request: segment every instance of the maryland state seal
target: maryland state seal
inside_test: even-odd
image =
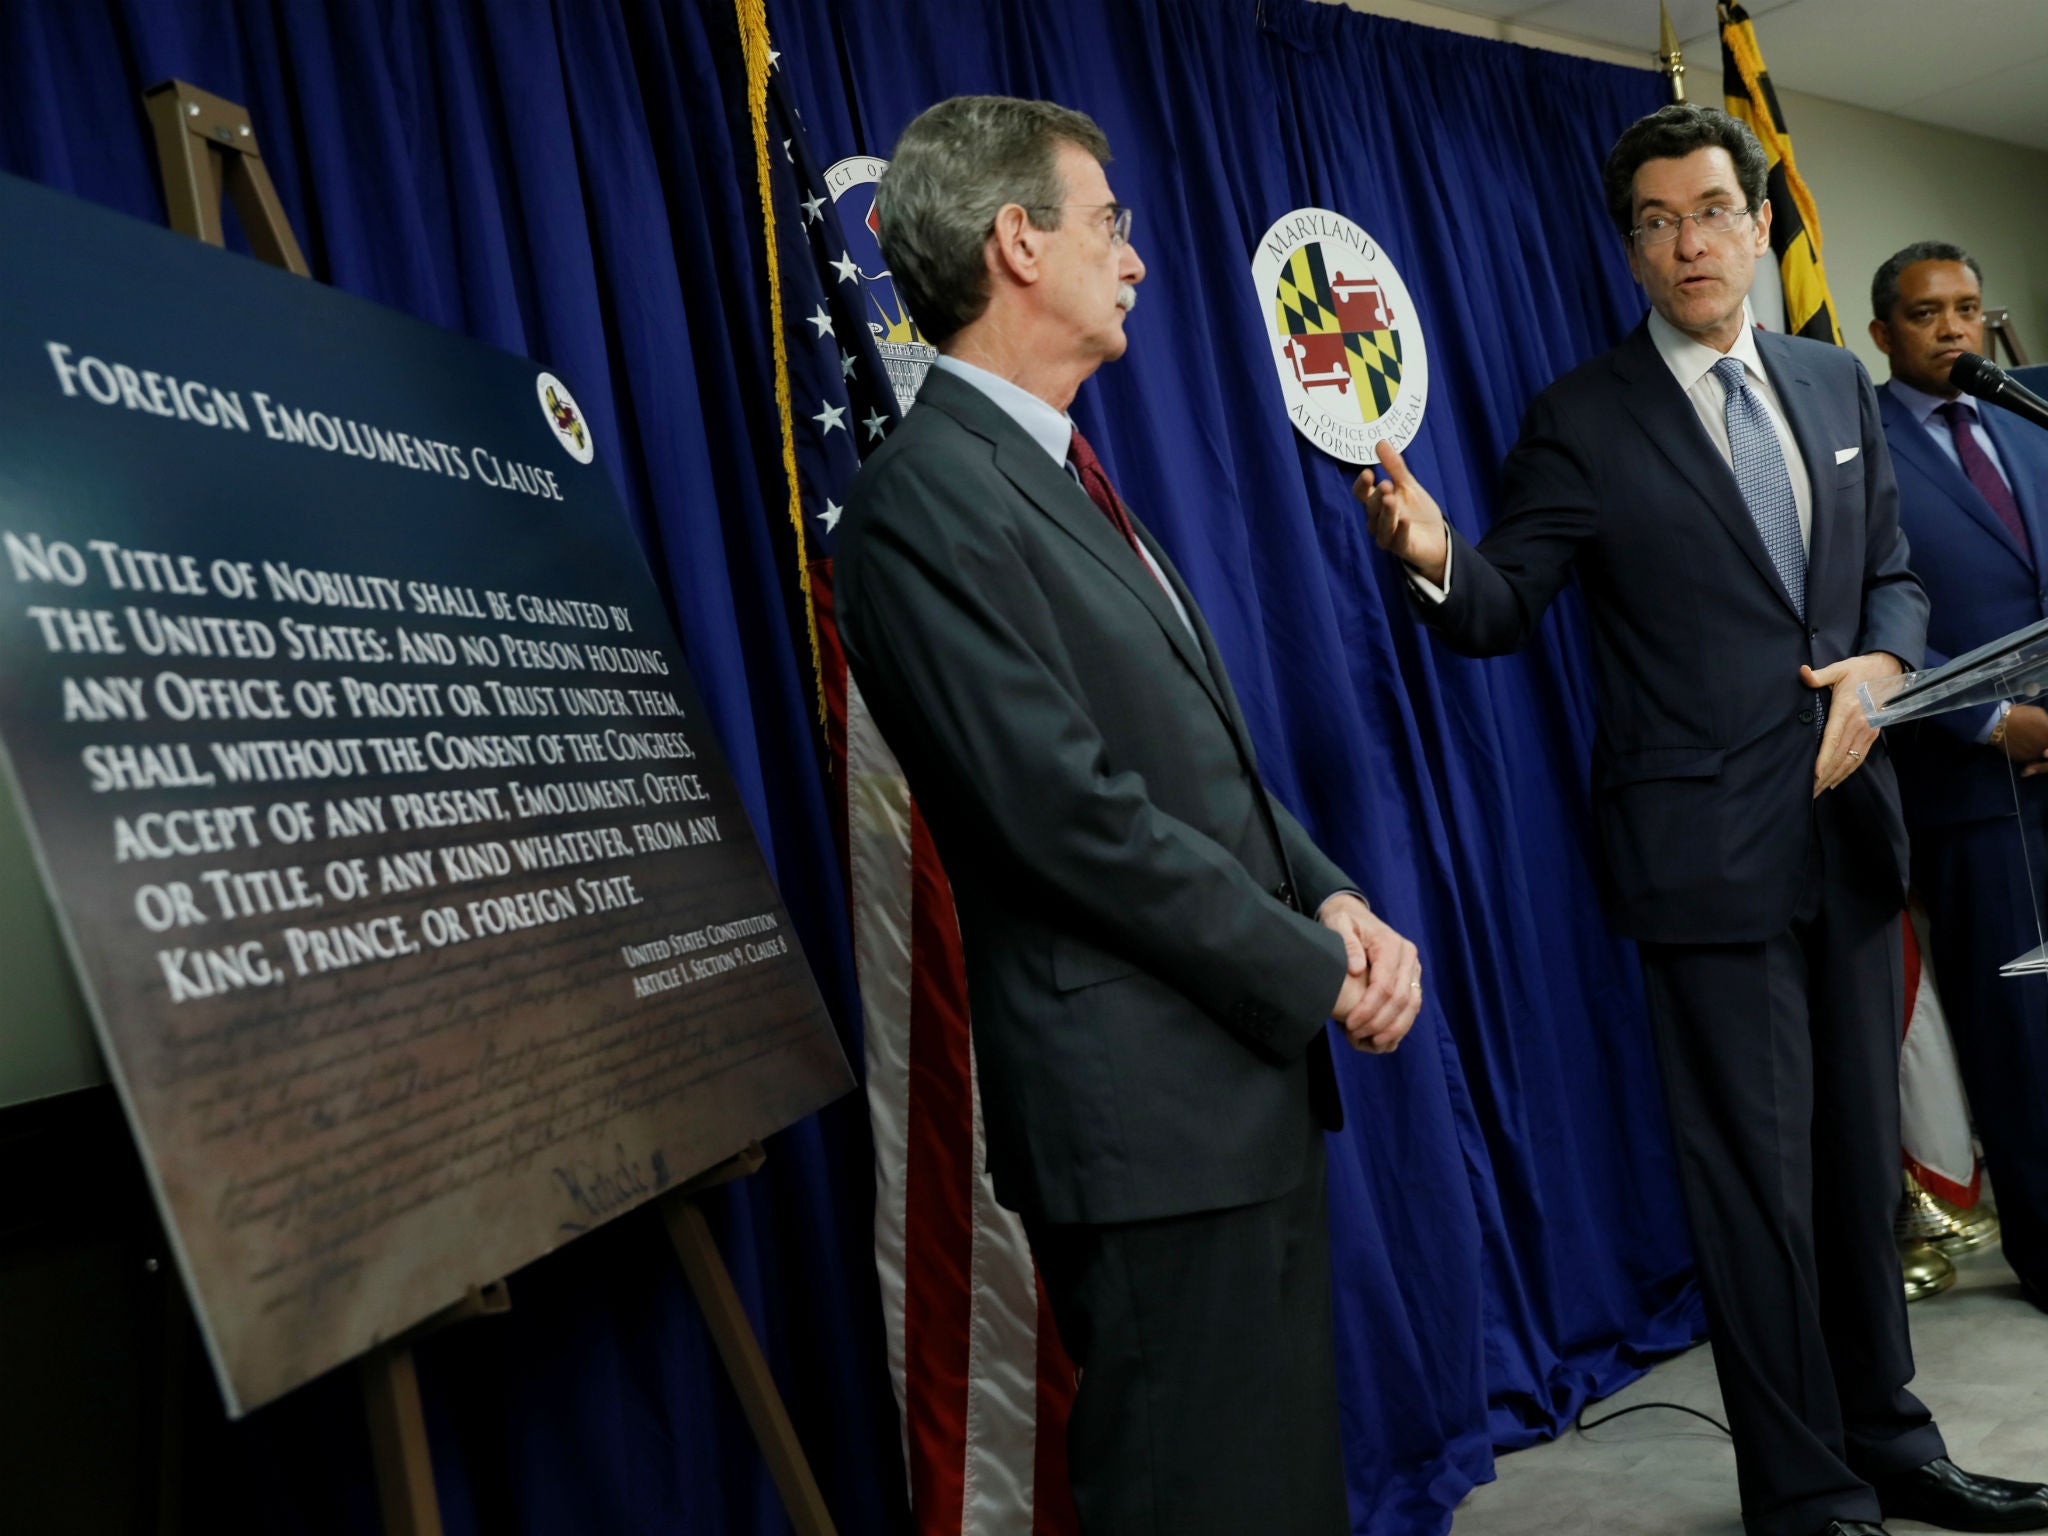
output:
[[[544,416],[564,449],[579,463],[587,465],[594,461],[595,445],[589,427],[567,387],[553,373],[541,372],[536,378],[536,390]]]
[[[1266,315],[1275,364],[1291,421],[1302,434],[1323,451],[1349,464],[1368,464],[1382,439],[1404,449],[1419,431],[1428,395],[1427,355],[1423,332],[1404,283],[1388,256],[1362,228],[1337,212],[1305,207],[1282,216],[1261,238],[1251,264],[1255,286]]]
[[[871,156],[841,158],[826,170],[825,181],[868,302],[866,308],[870,328],[901,410],[908,411],[937,352],[920,335],[897,294],[879,244],[879,222],[875,208],[875,188],[889,161]]]

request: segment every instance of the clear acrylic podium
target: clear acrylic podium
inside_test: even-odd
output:
[[[1869,723],[1878,728],[1920,720],[1949,711],[2005,701],[2028,702],[2048,692],[2048,619],[2007,635],[1937,668],[1859,684],[1859,697]],[[2016,976],[2048,972],[2048,941],[2001,967],[2001,975]],[[2029,885],[2036,893],[2036,928],[2042,928],[2037,887],[2030,878]],[[2013,780],[2017,808],[2017,771]]]

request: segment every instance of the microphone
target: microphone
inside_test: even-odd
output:
[[[1953,363],[1948,381],[1957,389],[2001,406],[2043,428],[2048,428],[2048,402],[2013,380],[2006,370],[1974,353],[1962,353]]]

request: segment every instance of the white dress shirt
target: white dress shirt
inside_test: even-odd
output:
[[[1744,324],[1725,355],[1684,334],[1653,309],[1647,328],[1661,358],[1689,399],[1721,458],[1733,467],[1725,414],[1727,391],[1712,370],[1724,355],[1741,361],[1750,391],[1760,399],[1777,435],[1794,494],[1802,545],[1811,551],[1812,496],[1810,476],[1775,389],[1763,367],[1756,344],[1755,331],[1745,305]]]
[[[999,375],[942,353],[932,365],[962,380],[987,396],[1079,484],[1079,477],[1069,460],[1069,451],[1075,428],[1071,418],[1046,401]],[[1166,596],[1199,652],[1201,644],[1184,606],[1143,541],[1139,539],[1136,550]]]

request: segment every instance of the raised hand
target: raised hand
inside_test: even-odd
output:
[[[1380,479],[1369,465],[1354,482],[1353,493],[1366,507],[1369,529],[1376,543],[1405,562],[1427,581],[1441,585],[1448,557],[1448,531],[1442,512],[1426,488],[1412,475],[1392,442],[1381,440],[1376,451],[1386,478]]]

